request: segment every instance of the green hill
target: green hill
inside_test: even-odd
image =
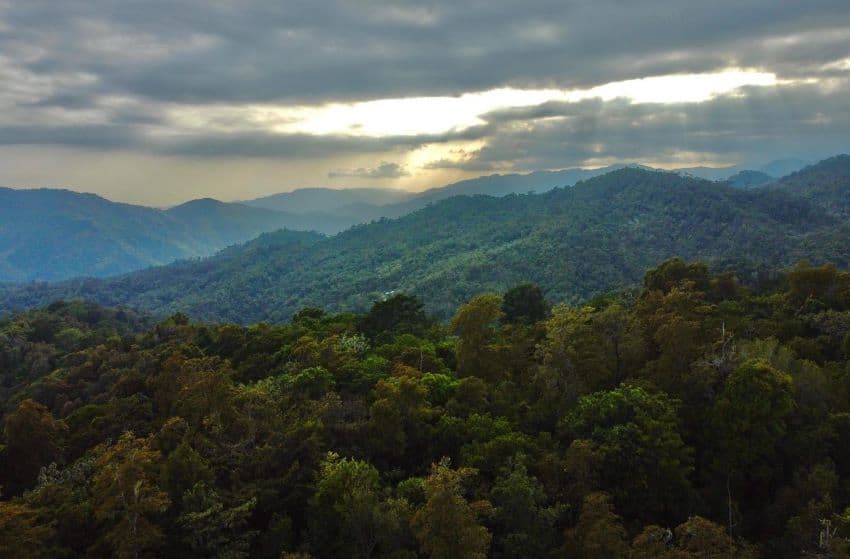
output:
[[[362,310],[390,291],[414,293],[430,303],[429,310],[444,318],[476,292],[499,291],[526,280],[541,285],[551,300],[575,302],[609,290],[637,284],[646,268],[671,256],[705,260],[718,266],[730,261],[743,265],[787,266],[799,260],[828,261],[844,266],[850,261],[848,221],[792,189],[743,190],[678,174],[626,168],[548,193],[494,197],[479,196],[451,198],[395,220],[384,220],[356,227],[328,239],[285,233],[267,236],[204,260],[184,262],[105,280],[84,280],[6,288],[0,299],[0,308],[11,309],[40,305],[58,298],[83,298],[110,305],[121,304],[158,313],[180,310],[198,318],[241,322],[282,321],[304,306],[320,306],[333,310]],[[830,176],[840,175],[841,170],[832,169]]]
[[[832,215],[845,220],[850,219],[850,155],[843,154],[829,158],[817,164],[806,167],[779,180],[776,185],[777,189],[787,191],[804,198],[819,206]]]

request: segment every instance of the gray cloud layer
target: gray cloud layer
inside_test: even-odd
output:
[[[439,159],[426,164],[425,169],[456,169],[473,172],[509,166],[518,169],[571,166],[591,160],[679,158],[690,152],[731,159],[767,158],[784,154],[817,155],[846,150],[850,131],[850,67],[840,62],[850,56],[850,4],[845,0],[714,0],[579,1],[545,0],[518,2],[491,0],[415,2],[406,0],[221,2],[195,0],[130,2],[99,0],[0,0],[0,145],[60,145],[83,149],[119,149],[187,157],[252,157],[286,159],[328,159],[323,172],[336,168],[332,158],[355,154],[374,154],[373,165],[328,173],[331,177],[400,178],[409,172],[389,159],[425,144],[478,139],[484,147],[459,159]],[[249,131],[152,134],[167,123],[162,116],[168,107],[252,103],[310,104],[406,96],[451,95],[503,86],[581,88],[651,75],[713,71],[734,66],[774,71],[782,80],[817,79],[821,82],[752,89],[699,104],[639,105],[617,101],[543,105],[488,114],[485,125],[440,135],[358,138]]]

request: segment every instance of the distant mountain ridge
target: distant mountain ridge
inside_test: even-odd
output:
[[[402,216],[444,199],[461,195],[478,195],[501,196],[531,192],[540,193],[559,187],[573,186],[576,182],[626,167],[651,168],[632,163],[615,165],[593,169],[573,168],[551,171],[546,170],[527,173],[495,174],[468,179],[418,192],[406,192],[390,189],[375,189],[355,188],[351,189],[307,188],[240,202],[250,206],[307,215],[321,210],[347,219],[348,227],[383,218],[394,218]]]
[[[20,190],[0,188],[0,282],[21,282],[39,280],[60,280],[78,276],[104,277],[191,257],[208,256],[225,247],[252,239],[264,232],[291,226],[308,225],[302,218],[256,208],[207,200],[198,200],[167,210],[112,202],[96,195],[53,189]]]
[[[841,219],[850,219],[850,155],[841,154],[822,161],[817,164],[805,167],[781,179],[775,183],[774,188],[797,195],[817,205],[829,214]]]
[[[775,177],[760,171],[742,170],[724,180],[732,186],[739,188],[754,188],[763,186],[771,183],[775,181]]]
[[[290,192],[280,193],[240,202],[246,206],[303,214],[315,214],[352,215],[350,209],[359,205],[374,206],[380,206],[400,202],[414,197],[415,193],[392,189],[370,188],[349,188],[343,189],[321,188],[301,188]]]
[[[284,228],[295,230],[335,234],[354,226],[385,218],[397,218],[458,195],[478,195],[503,196],[528,192],[543,193],[558,187],[565,187],[622,168],[651,169],[637,164],[622,164],[595,169],[574,168],[555,171],[537,171],[525,174],[498,174],[473,178],[417,193],[375,188],[359,188],[340,190],[325,188],[302,189],[239,203],[226,203],[211,199],[193,200],[166,210],[115,203],[95,195],[48,189],[30,190],[2,189],[0,197],[0,282],[21,282],[35,280],[59,281],[77,276],[106,277],[186,258],[209,256],[224,247],[249,240],[262,233]],[[765,185],[769,178],[756,171],[742,171],[730,179],[734,185],[748,188]],[[713,169],[701,168],[676,171],[690,175],[698,172],[706,175],[723,176],[733,168]],[[802,162],[795,160],[772,162],[773,167],[789,168]]]
[[[204,260],[182,262],[106,280],[86,280],[5,288],[0,295],[0,310],[37,306],[59,298],[82,298],[109,305],[124,305],[158,313],[181,311],[199,319],[247,323],[285,320],[304,306],[320,306],[329,310],[363,310],[389,290],[416,294],[432,304],[430,310],[444,317],[477,292],[499,292],[526,280],[541,284],[550,300],[577,303],[595,294],[637,283],[645,269],[671,256],[705,260],[719,266],[732,261],[738,270],[765,265],[782,268],[804,259],[816,262],[829,261],[841,266],[850,265],[850,223],[842,208],[850,207],[850,157],[840,156],[806,168],[769,188],[743,189],[675,173],[625,168],[538,195],[460,196],[434,203],[401,218],[357,226],[338,235],[322,239],[300,237],[294,233],[267,235]],[[830,201],[817,200],[823,191],[835,198]]]
[[[714,181],[728,181],[737,175],[755,173],[768,176],[775,179],[795,172],[811,164],[811,162],[795,158],[775,159],[763,165],[750,166],[746,164],[721,167],[708,167],[704,166],[673,169],[674,172]]]
[[[322,232],[335,233],[356,225],[383,218],[397,218],[444,199],[460,195],[478,195],[501,196],[531,192],[542,193],[555,188],[572,186],[581,180],[585,180],[627,167],[650,170],[654,168],[635,163],[624,163],[597,168],[568,168],[560,170],[543,170],[526,173],[494,174],[467,179],[446,185],[412,193],[391,189],[369,188],[336,189],[326,188],[306,188],[240,202],[250,206],[306,215],[325,212],[338,217],[334,223],[341,225],[336,232],[327,227]],[[802,160],[790,158],[772,161],[756,170],[749,170],[745,166],[680,168],[671,171],[713,181],[732,181],[734,186],[747,187],[761,186],[780,176],[798,170],[808,163]],[[321,216],[313,216],[319,222]]]

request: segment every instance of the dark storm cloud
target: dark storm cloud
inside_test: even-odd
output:
[[[404,166],[397,163],[383,161],[375,167],[369,168],[345,169],[335,170],[328,173],[328,178],[359,178],[382,179],[390,179],[410,176],[410,173],[406,170]]]
[[[99,77],[94,87],[171,102],[347,100],[408,95],[451,94],[506,85],[523,86],[552,85],[576,87],[663,73],[707,71],[730,65],[770,67],[787,74],[816,71],[816,66],[846,56],[850,8],[846,0],[776,0],[685,2],[679,0],[566,2],[562,0],[521,2],[478,1],[408,2],[347,1],[227,2],[212,3],[200,0],[131,2],[30,0],[10,3],[1,16],[7,27],[0,40],[0,51],[29,45],[36,50],[23,64],[37,73],[82,72]],[[802,32],[811,34],[803,40],[793,39]]]
[[[138,146],[138,139],[132,129],[124,126],[108,125],[78,125],[56,126],[0,126],[0,145],[53,145],[57,144],[72,145],[83,148],[100,149],[118,149]]]
[[[546,0],[519,2],[488,0],[418,2],[289,0],[285,2],[200,1],[0,0],[0,144],[54,144],[91,148],[114,147],[175,155],[213,157],[321,158],[354,153],[392,153],[434,142],[477,138],[485,143],[480,151],[458,159],[432,162],[429,167],[484,171],[504,162],[522,167],[563,166],[598,157],[648,157],[683,149],[718,154],[757,154],[796,143],[816,145],[845,140],[848,104],[837,92],[818,85],[748,90],[745,96],[683,106],[641,105],[594,101],[508,110],[490,115],[486,126],[440,135],[370,139],[243,131],[152,134],[150,128],[162,124],[163,107],[247,103],[316,103],[406,96],[451,95],[503,86],[580,88],[652,75],[714,71],[731,66],[756,68],[778,74],[780,79],[816,78],[845,80],[849,69],[836,62],[850,56],[850,4],[845,0],[717,0],[713,1],[649,0],[639,2]],[[74,110],[102,115],[101,124],[81,125]],[[132,99],[129,109],[104,108],[106,99]]]

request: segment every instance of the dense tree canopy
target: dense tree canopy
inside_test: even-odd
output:
[[[194,322],[179,314],[155,323],[130,312],[61,300],[43,309],[0,318],[0,409],[3,439],[0,454],[0,555],[17,557],[310,558],[566,558],[844,557],[850,547],[850,274],[832,266],[801,265],[748,288],[732,273],[715,274],[698,262],[671,260],[648,272],[640,292],[599,296],[580,306],[548,306],[534,286],[471,297],[446,324],[430,318],[415,297],[395,294],[361,315],[305,308],[286,324],[244,326]]]

